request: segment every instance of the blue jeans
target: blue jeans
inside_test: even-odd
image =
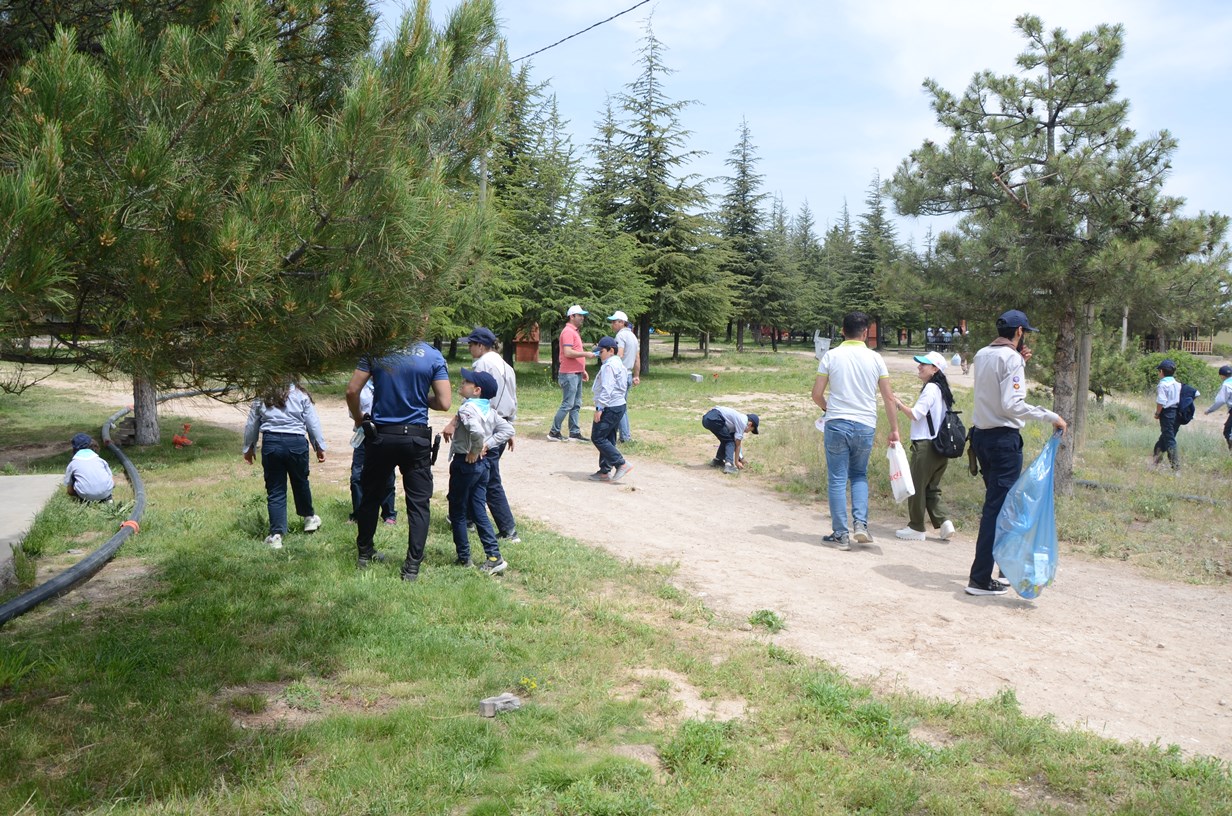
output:
[[[273,433],[262,434],[261,457],[266,491],[270,534],[286,535],[287,531],[287,483],[289,478],[294,499],[296,513],[301,516],[314,516],[313,504],[309,482],[309,448],[307,439],[304,435]]]
[[[597,421],[593,422],[591,440],[599,453],[599,471],[606,473],[625,464],[625,460],[616,446],[616,439],[621,420],[626,415],[626,405],[605,407]]]
[[[723,416],[717,409],[711,409],[702,417],[702,425],[718,439],[719,443],[714,458],[734,465],[734,433],[729,429]]]
[[[516,524],[504,489],[500,471],[500,458],[508,446],[508,441],[497,448],[488,450],[482,460],[487,463],[487,473],[485,486],[487,508],[491,513],[495,522],[498,536],[507,537],[516,532]],[[469,518],[477,523],[478,519]]]
[[[824,440],[828,477],[828,497],[833,533],[848,533],[846,494],[850,482],[852,519],[854,523],[867,525],[869,503],[868,464],[875,436],[875,428],[848,420],[836,419],[825,423]]]
[[[350,493],[352,502],[351,521],[357,520],[359,508],[362,503],[363,492],[361,479],[365,456],[365,447],[361,445],[353,450],[350,480]],[[380,506],[382,519],[396,519],[396,484],[395,473],[390,471],[387,490],[383,494]]]
[[[467,463],[465,455],[454,455],[450,463],[450,477],[447,498],[452,534],[457,556],[461,560],[470,561],[470,546],[467,528],[467,518],[474,518],[477,533],[486,556],[501,558],[496,536],[487,515],[487,491],[488,463],[485,456],[474,463]]]
[[[984,481],[986,492],[976,544],[975,555],[970,572],[970,580],[981,586],[987,585],[992,579],[993,557],[997,520],[1007,495],[1019,477],[1023,461],[1023,444],[1021,433],[1015,428],[973,429],[971,440]]]
[[[582,373],[562,373],[557,376],[562,392],[562,402],[554,418],[551,430],[560,433],[566,414],[568,417],[569,435],[574,436],[580,435],[579,413],[582,401]]]

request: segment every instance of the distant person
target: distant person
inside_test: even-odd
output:
[[[1228,408],[1228,415],[1223,426],[1223,435],[1230,451],[1232,451],[1232,366],[1224,365],[1219,368],[1219,375],[1225,378],[1218,391],[1212,404],[1204,413],[1209,414],[1224,408]]]
[[[618,344],[617,354],[628,374],[630,390],[641,382],[638,372],[640,367],[640,342],[630,326],[628,316],[622,311],[617,310],[609,318],[613,334]],[[629,415],[626,403],[626,411],[622,419],[618,434],[618,440],[622,443],[632,442]]]
[[[313,533],[321,527],[322,519],[315,513],[309,480],[309,441],[315,450],[318,463],[324,463],[326,447],[321,426],[311,396],[295,383],[269,387],[252,403],[244,433],[243,458],[252,465],[259,435],[261,442],[261,458],[266,489],[269,530],[265,543],[273,549],[281,549],[287,530],[287,484],[290,480],[296,513],[302,517],[304,533]]]
[[[941,501],[941,483],[950,460],[935,450],[933,443],[947,411],[953,407],[953,397],[945,373],[947,362],[939,352],[934,351],[912,358],[918,363],[917,376],[924,385],[914,406],[909,406],[899,398],[895,399],[898,410],[910,418],[911,459],[910,470],[915,492],[908,500],[909,523],[907,527],[896,531],[896,537],[901,540],[925,541],[925,512],[942,540],[948,540],[956,531]]]
[[[828,480],[828,495],[832,532],[821,539],[843,551],[850,550],[852,541],[871,544],[873,538],[868,528],[869,492],[867,471],[878,419],[877,394],[881,394],[890,424],[889,445],[899,442],[897,411],[886,365],[880,354],[868,348],[866,341],[869,322],[867,314],[855,310],[843,318],[843,342],[823,355],[811,394],[813,401],[825,412],[824,441]],[[847,492],[850,484],[852,527],[847,524]]]
[[[1178,415],[1182,384],[1175,379],[1176,363],[1170,359],[1164,359],[1156,369],[1159,380],[1157,385],[1155,417],[1159,424],[1160,434],[1153,450],[1152,468],[1161,466],[1163,455],[1167,455],[1171,467],[1174,473],[1179,471],[1179,461],[1176,437],[1179,428]]]
[[[365,455],[365,446],[353,447],[350,477],[350,490],[352,509],[348,519],[352,523],[356,522],[363,495],[361,479]],[[380,512],[383,523],[390,526],[396,525],[397,512],[396,507],[396,486],[395,473],[391,471],[380,504]],[[360,396],[360,409],[363,415],[371,415],[374,390],[372,382],[368,381],[362,390]]]
[[[71,440],[73,455],[66,469],[63,481],[67,495],[82,502],[89,503],[111,501],[114,488],[114,480],[112,471],[107,461],[100,456],[98,443],[87,433],[76,433]]]
[[[711,465],[723,468],[725,474],[734,474],[745,467],[745,458],[743,452],[743,440],[747,434],[759,434],[759,416],[753,413],[745,414],[728,407],[716,406],[703,415],[701,424],[717,438],[719,443]]]
[[[498,342],[493,332],[485,327],[475,327],[469,335],[460,340],[466,342],[473,361],[473,370],[491,375],[497,383],[496,395],[490,399],[490,404],[500,417],[512,424],[517,418],[517,384],[515,371],[498,353]],[[515,521],[505,490],[500,469],[501,457],[506,450],[513,451],[515,439],[511,436],[506,442],[489,447],[484,456],[486,467],[485,489],[488,507],[496,524],[497,538],[512,544],[521,543]],[[456,426],[456,416],[442,432],[451,434]]]
[[[405,349],[379,358],[362,357],[346,389],[347,404],[356,427],[365,427],[365,462],[361,478],[363,497],[357,516],[357,569],[367,569],[372,562],[385,562],[386,556],[375,549],[374,540],[382,488],[395,468],[401,471],[407,511],[408,531],[407,556],[401,567],[402,581],[413,582],[417,580],[424,555],[430,520],[430,502],[433,491],[433,476],[431,468],[432,433],[429,424],[429,410],[448,411],[453,401],[446,362],[440,352],[425,342],[415,342]],[[371,421],[365,422],[360,407],[360,392],[370,379],[375,384]]]
[[[605,336],[598,343],[597,350],[601,363],[593,385],[595,408],[591,440],[599,454],[599,470],[589,477],[593,481],[616,482],[624,478],[633,468],[615,445],[621,418],[626,410],[626,396],[629,385],[626,370],[617,354],[618,344],[614,338]]]
[[[1018,310],[1009,310],[996,319],[998,337],[976,353],[973,363],[974,393],[975,402],[972,421],[971,446],[976,456],[986,489],[980,524],[966,593],[972,595],[1001,595],[1007,592],[1008,584],[992,577],[994,562],[993,551],[997,520],[1008,492],[1020,476],[1023,460],[1021,431],[1027,419],[1049,422],[1064,433],[1066,421],[1054,412],[1025,402],[1026,386],[1025,365],[1033,353],[1025,344],[1025,333],[1039,330],[1030,326],[1026,315]]]
[[[567,311],[566,322],[559,336],[559,362],[558,381],[562,391],[562,400],[547,437],[549,441],[586,441],[581,432],[579,418],[582,401],[582,383],[590,380],[585,366],[591,354],[584,350],[580,334],[580,329],[588,312],[575,303]],[[562,437],[562,423],[568,418],[569,437]]]
[[[470,550],[467,520],[472,518],[486,557],[478,569],[492,576],[503,572],[508,566],[501,554],[498,541],[487,515],[487,451],[501,447],[515,435],[514,427],[497,412],[490,402],[498,392],[497,380],[489,373],[462,368],[459,392],[463,402],[454,418],[441,434],[451,441],[450,481],[447,497],[450,521],[458,565],[470,565]]]

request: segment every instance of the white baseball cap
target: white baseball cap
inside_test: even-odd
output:
[[[608,321],[612,321],[617,320],[624,322],[627,324],[629,320],[626,314],[622,311],[616,310],[612,315],[607,318]]]
[[[574,315],[587,315],[590,313],[577,304],[573,304],[567,311],[567,317],[570,317]]]
[[[912,358],[918,363],[934,365],[943,374],[947,366],[947,361],[939,352],[933,351],[923,355],[917,355]]]

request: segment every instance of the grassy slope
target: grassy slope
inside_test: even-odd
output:
[[[326,498],[326,527],[314,537],[293,535],[278,553],[260,547],[264,500],[259,481],[238,459],[235,434],[194,426],[194,448],[136,452],[152,498],[142,532],[121,554],[153,568],[102,605],[74,596],[0,629],[0,811],[146,813],[1010,813],[1226,813],[1232,810],[1232,780],[1221,762],[1183,759],[1175,749],[1128,747],[1020,716],[1012,692],[972,706],[905,697],[875,698],[830,669],[747,634],[673,587],[663,571],[633,568],[543,529],[524,529],[517,570],[496,581],[455,567],[442,507],[434,515],[428,570],[414,587],[399,584],[395,565],[356,575],[344,497]],[[745,375],[732,368],[691,391],[690,366],[663,366],[636,397],[639,454],[684,459],[707,454],[706,435],[696,421],[711,401],[756,392],[753,402],[797,407],[797,424],[783,407],[749,453],[760,475],[801,493],[819,483],[812,457],[811,412],[800,398],[812,376],[807,358],[770,373],[767,360],[749,360],[761,373]],[[35,408],[3,396],[0,409],[26,442],[44,432],[53,440],[98,423],[98,409],[65,399]],[[44,557],[52,559],[115,520],[57,499],[39,521],[33,538]],[[672,688],[675,675],[703,701],[741,701],[746,715],[728,725],[686,718]],[[478,699],[505,691],[524,695],[526,708],[490,721],[474,716]],[[525,416],[551,415],[555,395],[532,375],[522,377]],[[663,761],[661,773],[625,755],[641,745],[654,745]],[[975,502],[967,489],[965,476],[950,494],[955,502]],[[406,531],[381,530],[394,551]],[[1111,425],[1114,452],[1128,419]],[[61,456],[34,464],[59,471]],[[165,437],[179,424],[167,415]]]

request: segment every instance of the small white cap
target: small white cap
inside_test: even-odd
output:
[[[590,313],[577,304],[573,304],[567,311],[566,315],[569,317],[576,315],[587,315]]]
[[[612,315],[607,318],[608,321],[613,321],[618,320],[628,324],[629,320],[626,314],[622,311],[616,310]]]

